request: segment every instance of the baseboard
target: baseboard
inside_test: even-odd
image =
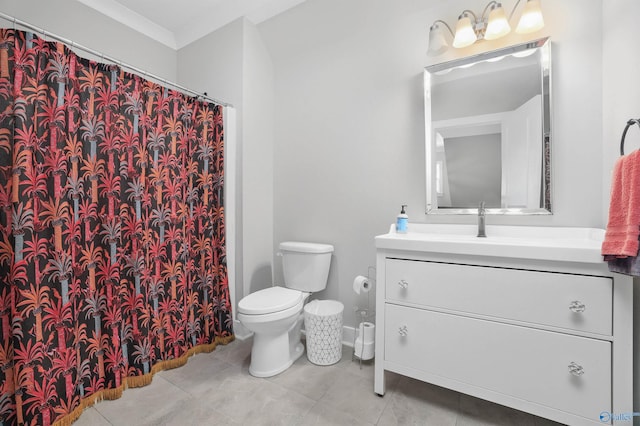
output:
[[[253,332],[250,331],[244,327],[238,320],[234,320],[234,334],[237,339],[243,341],[253,336]],[[353,347],[355,339],[355,334],[356,330],[355,327],[343,326],[343,331],[342,342],[344,346]],[[303,335],[305,334],[304,328],[302,331]]]
[[[343,345],[348,346],[353,348],[355,339],[355,335],[356,331],[355,327],[343,326],[343,337],[342,341]]]
[[[241,321],[235,320],[234,321],[234,334],[236,339],[243,341],[253,336],[253,332],[250,331],[239,322]]]

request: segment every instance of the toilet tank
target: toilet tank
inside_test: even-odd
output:
[[[305,292],[317,292],[326,288],[331,258],[334,249],[332,245],[326,244],[299,242],[282,242],[279,246],[280,254],[282,255],[284,282],[286,287]]]

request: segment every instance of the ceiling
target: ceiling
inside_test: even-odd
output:
[[[307,0],[151,0],[76,0],[114,19],[174,49],[179,49],[204,36],[241,17],[245,17],[253,23],[258,24]]]

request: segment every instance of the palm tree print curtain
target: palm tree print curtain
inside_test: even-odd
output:
[[[223,198],[223,141],[222,108],[173,91],[114,66],[81,59],[61,43],[43,41],[32,33],[7,29],[0,33],[0,425],[69,423],[98,398],[118,398],[125,387],[146,385],[155,371],[184,364],[189,354],[210,350],[233,339],[226,267]]]

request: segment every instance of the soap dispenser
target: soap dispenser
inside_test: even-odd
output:
[[[396,232],[399,233],[407,233],[408,225],[408,216],[405,211],[406,206],[408,205],[402,205],[400,214],[397,216],[396,227]]]

